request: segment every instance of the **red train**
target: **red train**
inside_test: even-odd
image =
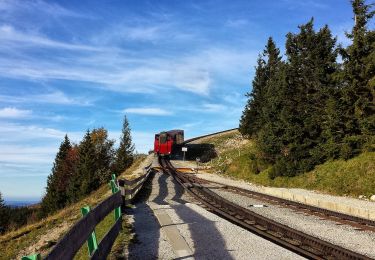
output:
[[[158,155],[167,155],[174,154],[177,150],[177,149],[184,141],[184,131],[182,130],[172,130],[168,131],[162,132],[158,134],[155,134],[154,147],[154,153]]]

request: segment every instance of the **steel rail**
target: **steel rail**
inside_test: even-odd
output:
[[[342,224],[348,225],[358,229],[363,230],[375,232],[375,221],[354,216],[343,213],[330,210],[285,199],[262,193],[228,185],[218,182],[206,180],[195,176],[190,176],[186,178],[188,178],[190,182],[204,184],[213,184],[222,185],[221,189],[238,194],[253,198],[273,204],[279,205],[285,207],[311,215],[313,215]]]
[[[330,243],[296,230],[255,213],[237,205],[225,199],[199,184],[194,183],[189,179],[196,179],[181,173],[174,168],[169,161],[163,158],[159,158],[159,162],[165,172],[173,176],[192,196],[218,215],[256,234],[268,240],[309,259],[371,259],[368,257],[360,254]]]
[[[342,224],[348,225],[358,229],[370,231],[375,232],[375,221],[354,216],[330,210],[289,200],[249,190],[237,187],[225,185],[222,188],[225,190],[256,199],[270,203],[283,206],[297,211],[301,211],[310,215],[313,215]]]
[[[219,134],[228,132],[236,130],[238,130],[238,128],[233,128],[231,129],[225,130],[217,132],[215,132],[213,133],[200,136],[199,136],[185,140],[182,144],[186,144],[194,141],[200,139],[207,137],[213,136]]]

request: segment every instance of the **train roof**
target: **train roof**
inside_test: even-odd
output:
[[[184,130],[179,129],[175,129],[173,130],[165,131],[159,132],[161,133],[154,135],[157,136],[158,136],[165,133],[166,134],[170,136],[175,136],[179,134],[185,135],[184,134]]]
[[[174,134],[181,133],[182,132],[183,134],[184,130],[176,129],[174,130],[170,130],[166,132],[170,134]]]

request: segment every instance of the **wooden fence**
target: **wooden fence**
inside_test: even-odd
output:
[[[55,246],[51,252],[44,258],[49,260],[56,259],[72,259],[85,242],[86,240],[90,259],[105,259],[109,253],[113,244],[121,229],[122,223],[121,206],[125,207],[131,204],[132,200],[141,188],[152,170],[150,165],[144,168],[142,176],[132,180],[119,179],[117,184],[115,175],[113,175],[110,184],[113,194],[91,210],[89,206],[81,208],[82,217]],[[102,221],[113,209],[114,211],[115,223],[100,242],[100,244],[97,243],[95,231],[96,225]],[[36,254],[22,257],[22,260],[38,260],[42,259],[40,254]]]
[[[124,206],[126,207],[132,203],[132,199],[135,197],[138,192],[142,187],[144,183],[147,179],[152,170],[151,165],[150,163],[150,165],[144,168],[143,170],[143,174],[140,176],[132,180],[121,179],[120,178],[118,182],[120,187],[121,194],[123,197]]]
[[[109,253],[112,246],[121,229],[122,225],[121,207],[123,200],[114,175],[113,175],[110,183],[113,194],[91,210],[89,206],[81,208],[82,217],[55,246],[51,252],[47,255],[45,259],[72,259],[85,242],[86,240],[88,246],[90,259],[105,259]],[[96,225],[102,221],[113,209],[114,211],[115,223],[100,242],[100,244],[97,243],[95,232]],[[21,260],[37,260],[41,259],[40,253],[29,256],[24,256]]]

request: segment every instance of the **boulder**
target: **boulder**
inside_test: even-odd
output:
[[[375,201],[375,194],[371,196],[370,199],[371,201]]]

